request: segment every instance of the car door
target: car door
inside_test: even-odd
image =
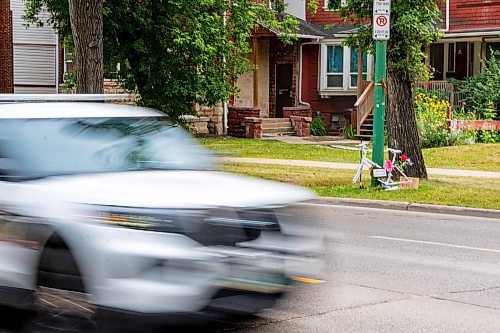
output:
[[[36,212],[29,213],[32,202],[29,193],[29,187],[24,186],[22,182],[13,181],[12,175],[14,170],[10,170],[13,164],[2,147],[2,141],[0,137],[0,302],[8,302],[17,291],[29,289],[33,289],[36,281],[36,268],[38,264],[41,246],[47,233],[43,231],[47,228],[35,217]]]

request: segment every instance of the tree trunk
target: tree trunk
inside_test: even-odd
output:
[[[427,179],[427,173],[421,148],[419,138],[416,122],[416,117],[413,105],[411,82],[405,79],[406,75],[393,70],[390,65],[387,73],[388,89],[388,96],[386,112],[386,120],[388,136],[388,145],[390,148],[402,150],[404,154],[410,157],[414,165],[408,168],[407,176]]]
[[[99,94],[103,93],[103,0],[69,0],[69,7],[72,31],[75,49],[76,87],[76,93]]]

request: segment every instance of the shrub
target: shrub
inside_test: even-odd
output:
[[[327,133],[327,129],[325,124],[322,118],[318,116],[317,116],[312,120],[311,127],[311,131],[312,135],[317,136],[325,136]]]
[[[500,62],[496,56],[500,55],[500,53],[490,50],[490,59],[483,64],[485,67],[485,72],[468,78],[459,84],[459,90],[463,95],[463,101],[465,102],[467,110],[475,113],[478,119],[492,119],[499,116],[500,108],[500,91],[499,87],[500,77]]]
[[[354,127],[351,123],[346,129],[344,132],[344,137],[347,139],[351,139],[349,140],[355,139],[355,137],[357,133],[356,127]]]
[[[450,105],[448,101],[438,99],[437,95],[430,95],[423,93],[418,93],[415,97],[415,108],[417,119],[417,125],[419,132],[420,141],[423,148],[438,147],[449,145],[449,135],[446,122],[447,110]]]

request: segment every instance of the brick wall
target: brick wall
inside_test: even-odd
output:
[[[296,91],[299,67],[298,66],[298,44],[294,43],[291,45],[285,45],[279,41],[276,37],[270,39],[269,51],[270,49],[269,60],[270,64],[269,69],[269,117],[271,118],[275,117],[276,105],[276,64],[293,64],[292,95],[292,100],[297,105],[297,96]]]
[[[500,0],[450,0],[450,31],[473,30],[493,28],[500,28]]]
[[[229,106],[228,111],[228,135],[236,137],[246,137],[246,131],[245,118],[249,117],[253,117],[257,118],[260,117],[260,108],[251,108],[241,107]]]
[[[0,0],[0,93],[14,93],[13,76],[13,51],[12,28],[12,14],[10,10],[10,0]]]
[[[335,11],[330,11],[324,9],[325,0],[318,0],[319,4],[317,12],[313,15],[308,9],[306,12],[306,21],[317,24],[334,24],[341,23],[340,15]]]

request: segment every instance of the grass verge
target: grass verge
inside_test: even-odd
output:
[[[500,209],[500,179],[495,179],[460,177],[434,176],[426,181],[421,181],[419,189],[415,190],[408,190],[386,191],[369,187],[361,189],[350,183],[353,176],[353,170],[334,170],[319,168],[311,168],[290,166],[268,165],[264,166],[256,164],[235,163],[223,165],[223,169],[227,171],[266,179],[279,181],[307,187],[315,191],[318,195],[328,197],[338,197],[401,201],[415,203],[470,207],[490,209]],[[367,172],[364,176],[364,184],[369,186],[369,176]]]
[[[229,138],[215,139],[200,139],[201,143],[214,152],[223,156],[255,158],[287,159],[321,161],[349,163],[355,163],[359,162],[359,156],[356,152],[337,149],[315,145],[304,145],[290,144],[272,140],[236,139]],[[500,144],[475,144],[471,145],[426,149],[423,150],[424,157],[427,167],[471,170],[496,171],[500,171]]]

